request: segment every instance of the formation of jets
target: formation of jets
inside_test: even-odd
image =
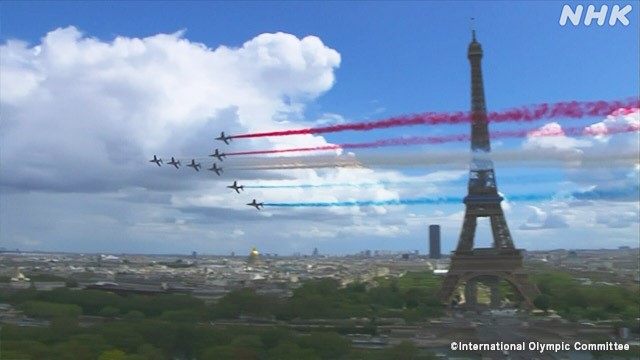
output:
[[[221,162],[225,160],[222,160],[228,155],[222,153],[216,148],[214,153],[208,156],[216,158]],[[225,136],[225,132],[221,132],[220,136],[214,139],[222,141],[227,145],[232,140],[232,136]],[[237,181],[234,181],[233,184],[226,187],[235,191],[239,194],[240,190],[244,191],[244,185],[238,185]],[[212,167],[207,169],[207,170],[215,172],[219,177],[223,172],[222,167],[218,167],[214,161]],[[201,163],[196,163],[195,159],[192,159],[190,163],[185,166],[192,167],[195,171],[199,172],[201,167]],[[255,198],[251,203],[247,203],[246,205],[254,207],[259,210],[265,206],[262,202],[258,203]],[[180,168],[181,164],[180,160],[176,160],[173,156],[170,161],[165,164],[169,165],[173,165],[176,169]],[[163,165],[163,160],[155,155],[149,162],[156,163],[160,167]]]

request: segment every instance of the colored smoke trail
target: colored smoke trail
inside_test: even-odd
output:
[[[425,198],[403,199],[377,200],[349,201],[325,202],[284,202],[280,203],[276,202],[264,202],[264,206],[281,207],[342,207],[365,206],[405,205],[420,205],[443,204],[458,204],[463,202],[463,197],[441,197],[437,198]],[[531,194],[529,195],[519,195],[506,197],[510,201],[535,201],[553,199],[553,194]]]
[[[249,185],[243,184],[245,189],[311,189],[334,188],[361,188],[386,187],[416,187],[435,184],[446,183],[466,183],[468,180],[467,171],[455,171],[455,173],[448,176],[431,179],[401,180],[386,180],[375,182],[343,182],[316,184],[305,183],[301,184],[260,185]],[[538,176],[534,177],[528,176],[516,176],[502,175],[500,184],[516,182],[519,184],[531,182],[540,183],[558,181],[557,176]]]
[[[418,181],[390,181],[370,182],[352,183],[354,182],[344,183],[336,183],[314,184],[299,184],[277,185],[244,185],[244,189],[293,189],[300,188],[298,189],[313,188],[335,188],[342,187],[363,188],[367,188],[385,186],[408,187],[431,184],[433,183],[447,181],[454,181],[450,179],[433,180],[431,181],[426,180]]]
[[[544,119],[554,119],[563,118],[580,119],[588,116],[597,117],[604,117],[619,112],[623,114],[630,109],[640,107],[640,99],[632,98],[624,100],[602,101],[580,101],[561,102],[549,104],[546,103],[521,107],[499,112],[489,112],[487,116],[488,122],[531,122]],[[278,136],[286,136],[308,134],[319,134],[346,131],[366,131],[377,129],[406,126],[467,123],[471,121],[473,115],[469,112],[451,112],[447,113],[427,113],[408,115],[403,115],[377,121],[336,125],[312,128],[232,135],[232,138],[252,138]]]
[[[401,146],[421,145],[432,144],[441,144],[450,142],[471,141],[471,136],[467,134],[455,134],[451,135],[428,137],[415,137],[384,139],[371,142],[357,143],[334,144],[321,146],[270,150],[259,150],[240,152],[231,152],[226,154],[227,156],[254,155],[272,154],[298,152],[320,151],[344,149],[359,149]],[[611,129],[592,127],[587,128],[581,127],[554,130],[544,129],[538,129],[508,130],[491,132],[491,139],[516,138],[522,138],[530,135],[539,137],[556,136],[592,136],[613,135],[628,132],[638,131],[640,128],[637,124],[632,124],[625,127],[615,129]]]
[[[231,167],[237,170],[253,171],[260,170],[281,170],[304,169],[337,168],[349,168],[353,169],[362,168],[417,168],[432,167],[458,169],[466,168],[472,159],[472,153],[468,151],[458,151],[452,152],[395,151],[382,153],[376,152],[365,152],[356,156],[346,155],[326,155],[283,157],[240,157]],[[543,149],[496,151],[491,153],[490,158],[501,167],[552,167],[575,168],[612,168],[633,166],[639,164],[638,153],[632,149],[627,152],[610,151],[596,152],[589,152],[548,149]]]
[[[334,168],[364,169],[379,168],[431,168],[436,167],[440,169],[448,168],[457,170],[466,169],[474,154],[468,150],[438,151],[423,151],[415,149],[392,150],[365,152],[357,154],[320,154],[292,156],[243,156],[235,158],[228,162],[215,161],[208,157],[202,158],[194,157],[178,157],[185,164],[194,158],[205,168],[209,168],[214,161],[225,170],[242,171],[313,169]],[[490,157],[500,168],[509,167],[532,167],[541,168],[557,167],[568,168],[614,168],[636,166],[639,162],[637,149],[631,148],[624,152],[611,150],[595,152],[591,151],[586,152],[570,149],[560,150],[553,148],[531,149],[495,150],[490,153]],[[208,171],[199,173],[204,176],[212,174]],[[163,168],[174,168],[165,164]],[[170,157],[163,157],[167,162]]]

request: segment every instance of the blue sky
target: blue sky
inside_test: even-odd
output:
[[[241,253],[255,245],[264,252],[310,252],[315,246],[325,253],[349,253],[365,249],[426,250],[426,229],[430,223],[443,223],[443,250],[453,250],[459,233],[463,205],[418,206],[344,210],[319,209],[275,210],[265,215],[229,205],[231,201],[249,202],[253,197],[265,197],[267,201],[333,200],[330,193],[273,191],[243,194],[242,200],[215,197],[236,177],[248,184],[283,178],[291,183],[372,180],[421,180],[426,176],[447,178],[445,171],[457,171],[455,179],[429,187],[334,193],[337,201],[351,196],[364,201],[441,194],[463,197],[465,190],[465,166],[371,166],[367,174],[325,171],[226,173],[226,177],[206,180],[182,169],[179,177],[165,169],[148,168],[147,156],[157,151],[160,156],[203,154],[211,152],[210,138],[221,130],[259,131],[279,126],[274,119],[289,119],[292,128],[313,125],[328,117],[347,123],[419,112],[468,110],[470,105],[469,63],[466,57],[471,16],[484,51],[483,71],[488,110],[493,111],[529,104],[574,100],[609,100],[638,97],[639,59],[638,3],[634,2],[606,2],[610,6],[631,4],[630,26],[560,26],[558,22],[564,2],[435,2],[141,2],[4,2],[0,3],[0,39],[5,57],[3,64],[6,88],[17,88],[20,77],[33,72],[36,79],[58,79],[42,82],[19,99],[1,95],[5,122],[0,135],[5,145],[1,153],[0,245],[11,248],[119,252],[162,252]],[[181,38],[205,54],[225,46],[233,54],[264,33],[289,33],[299,41],[308,36],[318,37],[325,49],[308,55],[329,59],[326,65],[307,72],[287,69],[287,90],[270,91],[268,83],[249,82],[209,109],[205,98],[186,114],[175,109],[174,137],[165,139],[160,123],[153,125],[154,101],[147,105],[141,100],[165,96],[134,82],[143,79],[121,76],[107,84],[90,76],[97,70],[78,56],[75,72],[48,65],[36,55],[25,55],[13,40],[25,41],[24,50],[43,45],[44,37],[71,27],[81,34],[77,39],[52,42],[49,48],[93,38],[99,44],[113,44],[115,38],[150,40],[161,34],[184,33],[158,46],[165,54],[145,53],[146,59],[170,57]],[[569,193],[580,190],[600,190],[607,184],[632,195],[624,201],[597,200],[589,203],[566,200],[508,204],[507,216],[516,244],[527,248],[582,247],[609,247],[638,244],[638,229],[637,166],[568,168],[559,163],[533,167],[524,159],[519,167],[496,160],[499,188],[504,193]],[[493,141],[494,150],[552,149],[590,154],[608,152],[615,155],[637,151],[637,134],[625,134],[621,140],[565,139],[517,139]],[[468,132],[467,126],[397,128],[366,133],[348,132],[325,135],[312,141],[332,143],[355,142],[398,136],[426,136]],[[89,78],[97,93],[86,96],[81,111],[60,110],[67,100],[59,89],[77,89]],[[74,165],[85,164],[83,142],[93,138],[106,153],[92,169]],[[56,132],[57,114],[70,117],[64,128],[71,134],[38,141],[30,131]],[[65,156],[64,165],[54,161],[36,169],[25,166],[12,173],[7,170],[27,157],[40,164],[45,155]],[[288,145],[284,143],[237,142],[230,147],[235,151]],[[410,150],[464,152],[469,144],[453,143]],[[104,57],[100,70],[133,60],[112,52]],[[99,125],[76,126],[72,116],[94,112]],[[556,119],[560,126],[589,126],[605,119],[589,118],[580,121]],[[199,78],[187,70],[171,84],[194,81]],[[106,98],[126,104],[128,99],[143,99],[115,111]],[[132,123],[152,125],[147,140]],[[170,72],[173,68],[159,69],[147,82],[151,83]],[[585,237],[588,233],[611,239],[607,244]],[[261,104],[239,104],[257,94]],[[54,98],[50,103],[35,95],[39,90]],[[502,124],[491,129],[512,129],[514,125]],[[320,73],[334,78],[329,84],[320,78]],[[605,2],[578,2],[570,4],[601,5]],[[238,115],[224,112],[236,105]],[[540,243],[539,238],[564,239]],[[219,74],[212,70],[211,81],[217,81]],[[546,180],[535,185],[534,176]],[[281,36],[263,47],[285,39]],[[365,158],[366,150],[354,154]],[[185,98],[198,98],[196,91]],[[545,126],[544,121],[529,126]]]

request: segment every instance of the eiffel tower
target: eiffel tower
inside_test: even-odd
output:
[[[466,307],[471,308],[477,306],[477,283],[483,283],[491,289],[491,308],[500,307],[501,297],[499,283],[504,280],[511,284],[525,307],[529,308],[533,307],[533,300],[538,293],[536,286],[530,281],[524,271],[522,250],[515,248],[501,205],[502,198],[498,193],[493,163],[490,157],[490,141],[481,67],[482,49],[476,38],[475,30],[472,30],[472,40],[468,49],[468,57],[471,67],[471,145],[472,155],[469,175],[468,194],[464,199],[466,210],[458,245],[451,258],[450,267],[439,292],[440,299],[447,303],[451,302],[454,293],[458,286],[465,284],[464,292]],[[486,217],[490,219],[493,241],[492,248],[474,248],[474,240],[478,217]]]

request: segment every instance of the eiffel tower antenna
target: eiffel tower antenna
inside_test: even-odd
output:
[[[472,41],[476,42],[475,29],[475,19],[476,18],[472,17],[470,19],[470,29],[472,33]]]

